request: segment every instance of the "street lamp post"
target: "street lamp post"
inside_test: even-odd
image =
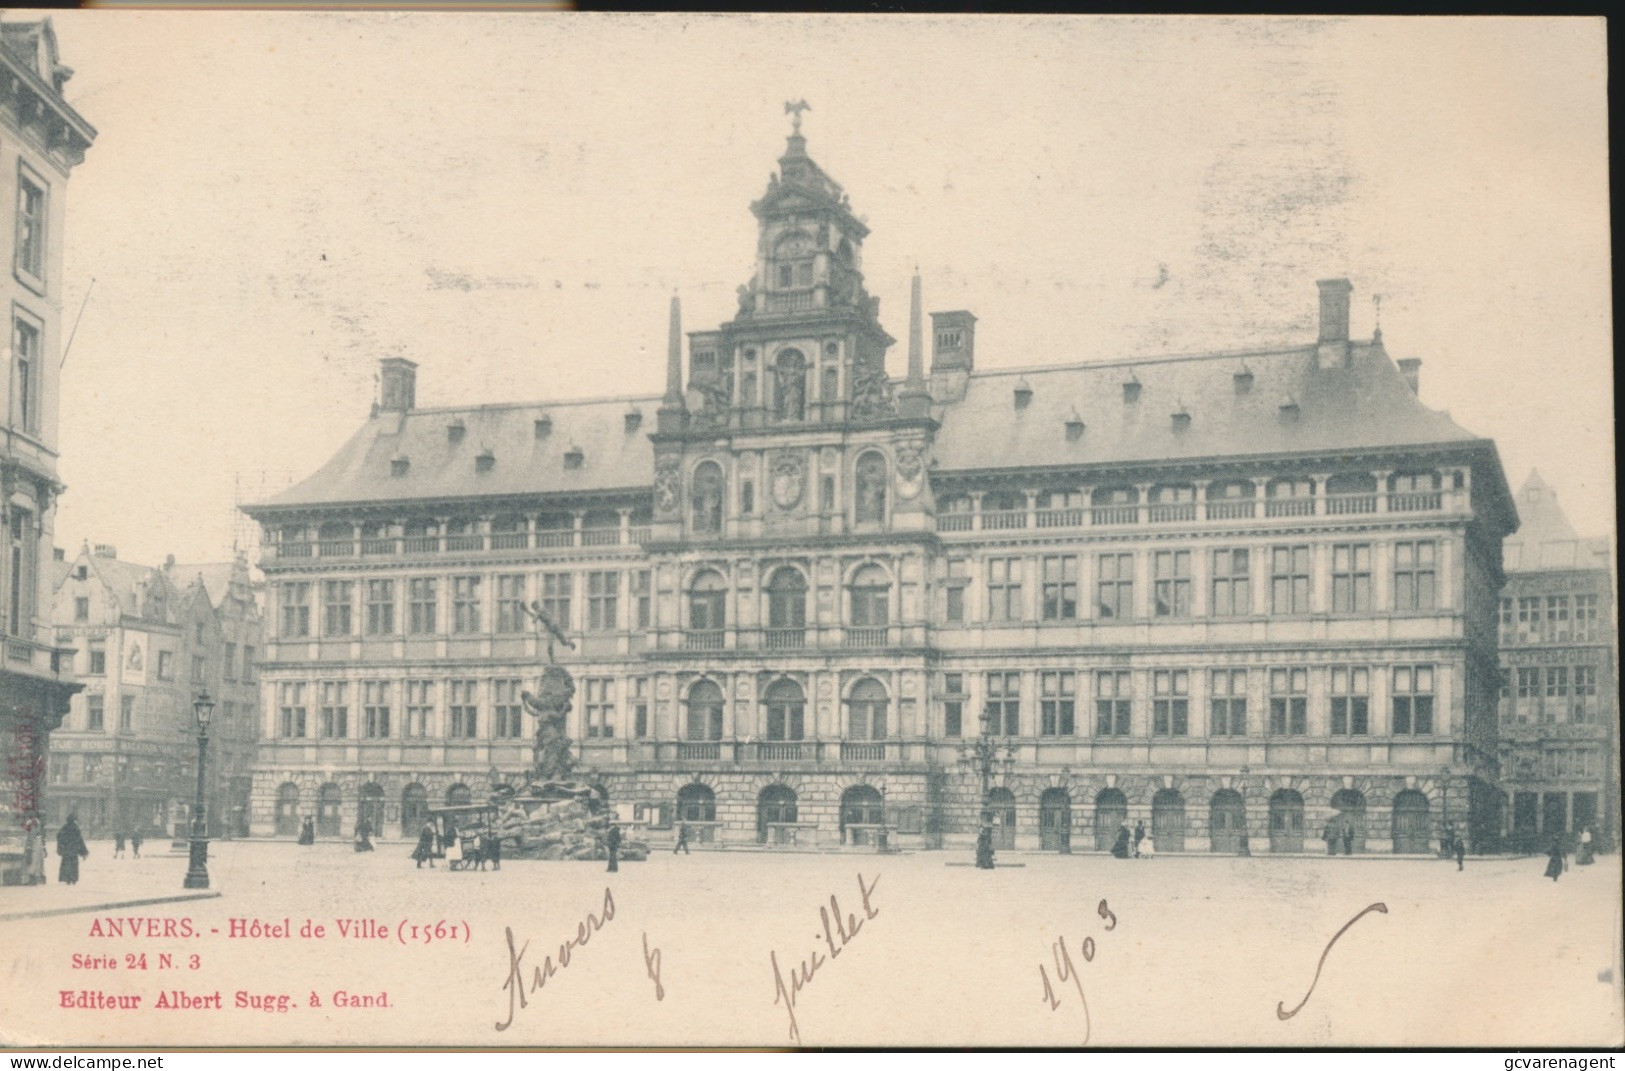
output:
[[[1014,763],[1015,749],[1014,744],[998,742],[990,733],[990,720],[985,711],[981,721],[981,734],[973,741],[962,742],[960,746],[960,759],[978,772],[980,779],[980,813],[975,867],[982,869],[992,869],[994,865],[994,850],[992,842],[992,816],[989,802],[994,768],[999,765],[1010,767]]]
[[[205,772],[207,748],[207,728],[215,703],[205,690],[201,690],[193,703],[198,729],[198,771],[191,829],[189,865],[183,885],[189,889],[207,889],[210,884],[207,866],[208,840],[205,813]]]

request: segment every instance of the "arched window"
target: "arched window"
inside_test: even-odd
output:
[[[275,830],[277,835],[294,835],[298,833],[299,819],[299,806],[300,790],[296,784],[288,782],[280,785],[277,794],[275,817]]]
[[[852,687],[848,700],[848,739],[855,741],[884,740],[887,735],[888,696],[885,687],[873,678],[863,678]]]
[[[330,782],[321,785],[318,794],[318,804],[316,820],[317,832],[324,836],[338,836],[341,832],[341,799],[339,786]]]
[[[678,821],[685,823],[714,823],[716,819],[715,793],[710,787],[696,782],[684,785],[677,794]]]
[[[721,739],[723,722],[723,692],[715,682],[708,680],[699,680],[690,687],[686,703],[686,739],[693,741],[712,741]]]
[[[1393,851],[1397,854],[1424,854],[1428,852],[1430,843],[1429,826],[1429,801],[1422,792],[1412,789],[1400,792],[1393,800],[1392,823]]]
[[[689,597],[689,628],[697,632],[719,632],[726,627],[726,583],[720,573],[714,570],[705,570],[695,577],[690,586]]]
[[[380,835],[383,815],[384,788],[377,783],[369,782],[361,787],[356,822],[358,829],[364,827],[370,835]]]
[[[699,464],[694,471],[691,487],[691,528],[697,533],[719,533],[722,528],[722,506],[724,499],[724,480],[722,470],[719,464],[710,461]]]
[[[1014,849],[1016,837],[1016,803],[1014,795],[1008,788],[996,787],[989,791],[986,802],[986,811],[992,826],[993,841],[995,849]]]
[[[886,516],[886,496],[887,468],[885,458],[878,453],[868,452],[858,459],[855,471],[855,519],[857,523],[883,523]]]
[[[840,810],[840,830],[842,843],[864,844],[873,842],[873,835],[884,822],[884,800],[878,790],[866,783],[849,787],[842,795]]]
[[[1362,792],[1352,789],[1341,789],[1331,797],[1330,804],[1336,812],[1331,821],[1331,831],[1335,837],[1335,845],[1346,854],[1365,851],[1366,823],[1366,801]]]
[[[401,804],[401,821],[402,835],[406,837],[416,837],[427,820],[427,792],[422,784],[414,782],[405,787],[402,793]]]
[[[1165,788],[1155,793],[1152,803],[1152,835],[1156,853],[1183,851],[1185,846],[1186,820],[1185,798],[1177,790]]]
[[[1304,844],[1303,834],[1304,804],[1301,794],[1291,789],[1281,789],[1273,793],[1269,802],[1270,851],[1275,852],[1302,852]]]
[[[1209,826],[1211,851],[1232,854],[1239,851],[1245,834],[1245,803],[1239,792],[1231,789],[1221,789],[1214,793],[1210,802]]]
[[[805,699],[803,691],[796,682],[783,678],[770,685],[764,694],[764,704],[766,708],[766,736],[769,741],[793,741],[803,739]]]
[[[759,795],[757,809],[758,843],[794,844],[794,831],[782,828],[797,823],[797,795],[791,788],[782,784],[773,784],[763,789]]]
[[[806,289],[813,285],[813,260],[814,242],[810,235],[801,231],[793,231],[780,239],[775,246],[774,252],[776,264],[770,280],[776,289]]]
[[[883,627],[889,623],[889,603],[890,581],[885,571],[875,564],[861,566],[854,574],[849,587],[851,612],[850,624],[856,627]]]
[[[1066,852],[1070,851],[1071,805],[1070,796],[1065,788],[1053,787],[1044,791],[1039,799],[1040,849]]]
[[[801,629],[805,627],[807,583],[799,569],[784,565],[773,572],[768,583],[768,625],[770,629]]]
[[[1105,788],[1097,795],[1095,803],[1095,850],[1100,851],[1110,851],[1120,828],[1126,823],[1128,812],[1127,798],[1121,790],[1114,788]]]
[[[459,783],[451,785],[447,792],[445,798],[447,806],[462,806],[471,803],[471,790],[466,784]]]
[[[805,419],[807,360],[799,350],[789,349],[780,352],[777,357],[774,376],[774,416],[782,421],[799,421]]]

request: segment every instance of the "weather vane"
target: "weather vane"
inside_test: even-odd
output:
[[[811,109],[805,99],[794,101],[786,101],[784,106],[785,114],[792,114],[793,134],[799,135],[801,120],[801,113]]]

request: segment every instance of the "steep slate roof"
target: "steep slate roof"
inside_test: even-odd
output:
[[[378,412],[317,473],[256,507],[357,504],[407,499],[432,500],[649,488],[653,483],[653,452],[648,438],[661,397],[651,395],[583,401]],[[574,446],[585,455],[580,469],[566,469],[563,456]],[[489,472],[476,473],[475,459],[489,447],[495,463]],[[638,430],[627,432],[624,418],[633,407],[643,413]],[[460,419],[466,428],[460,442],[448,442],[448,426]],[[393,477],[391,461],[400,456],[409,462],[407,474]],[[552,421],[550,434],[540,439],[535,433],[536,421],[545,417]]]
[[[1580,538],[1559,503],[1557,492],[1533,469],[1517,493],[1516,504],[1523,522],[1516,534],[1507,536],[1504,545],[1509,571],[1524,572],[1571,568],[1588,569],[1607,569],[1610,564],[1611,542],[1605,538]]]
[[[211,605],[219,608],[229,593],[235,563],[224,562],[220,563],[167,563],[164,570],[172,585],[179,591],[186,592],[196,580],[201,580]]]
[[[935,454],[939,471],[1031,468],[1351,450],[1478,440],[1446,414],[1425,407],[1379,344],[1356,342],[1347,367],[1319,370],[1314,345],[1284,349],[974,373],[961,404],[942,407]],[[1065,425],[1075,411],[1086,426],[1077,441],[1067,440]],[[1028,406],[1017,410],[1012,395],[1022,380],[1033,392]],[[1138,402],[1125,402],[1123,384],[1133,379],[1141,384]],[[1253,376],[1249,392],[1238,395],[1233,377],[1245,371]],[[1283,419],[1281,406],[1296,402],[1297,420]],[[1173,414],[1188,413],[1189,426],[1176,430]]]

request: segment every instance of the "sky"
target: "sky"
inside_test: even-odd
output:
[[[670,295],[680,296],[686,331],[726,321],[754,262],[755,222],[747,206],[762,194],[790,127],[783,102],[805,98],[808,148],[870,225],[863,269],[891,335],[906,336],[909,274],[920,270],[926,308],[975,312],[978,368],[1016,367],[1307,342],[1314,338],[1317,278],[1352,279],[1354,337],[1369,337],[1378,315],[1390,355],[1422,358],[1421,398],[1497,444],[1511,485],[1538,467],[1583,535],[1612,531],[1614,491],[1604,23],[1599,19],[1315,19],[330,13],[55,12],[69,101],[100,133],[68,185],[64,326],[85,306],[62,372],[59,546],[110,542],[130,561],[225,559],[243,534],[234,504],[266,497],[319,468],[368,416],[381,357],[416,360],[419,405],[438,406],[660,392]],[[888,362],[900,376],[907,349],[899,343]]]

